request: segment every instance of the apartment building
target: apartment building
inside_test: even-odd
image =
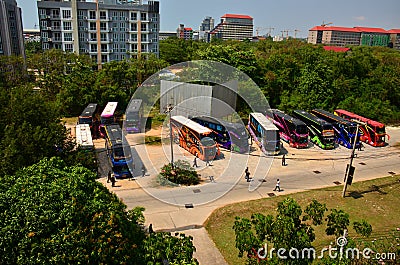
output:
[[[199,27],[199,38],[200,40],[204,40],[208,42],[209,40],[207,39],[209,35],[208,33],[214,28],[214,20],[212,17],[208,16],[206,16],[203,20]]]
[[[16,0],[0,0],[0,55],[4,55],[8,56],[12,55],[21,56],[25,57],[24,44],[23,29],[21,12],[21,8],[18,7]]]
[[[77,54],[89,54],[95,61],[102,63],[112,61],[119,61],[151,53],[158,55],[159,51],[158,38],[160,21],[158,1],[126,0],[37,0],[42,47],[44,50],[54,48],[69,52],[73,52]]]
[[[177,37],[183,39],[188,40],[192,40],[193,38],[193,29],[189,27],[185,27],[184,24],[180,24],[178,28],[177,29]]]
[[[253,35],[253,18],[247,15],[231,14],[226,14],[221,17],[220,23],[216,26],[209,32],[210,36],[210,39],[215,38],[226,40],[231,40],[229,39],[238,40],[251,39]]]
[[[356,27],[350,28],[346,27],[326,26],[315,26],[309,30],[308,39],[308,43],[317,44],[321,44],[339,46],[350,46],[348,45],[358,46],[362,45],[367,46],[374,46],[395,47],[394,43],[399,41],[398,37],[396,32],[400,32],[400,30],[392,30],[388,31],[381,28],[361,27]]]

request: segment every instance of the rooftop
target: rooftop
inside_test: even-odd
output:
[[[246,19],[253,19],[253,18],[247,15],[233,14],[226,14],[221,17],[222,18],[231,18]]]

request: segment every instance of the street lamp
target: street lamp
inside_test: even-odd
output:
[[[167,105],[166,112],[167,113],[169,114],[169,125],[170,141],[171,157],[171,165],[172,169],[174,168],[174,164],[173,147],[173,142],[172,131],[171,116],[171,112],[173,108],[173,106],[171,103]]]

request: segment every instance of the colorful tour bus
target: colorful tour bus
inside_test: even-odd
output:
[[[102,113],[100,117],[100,129],[99,127],[100,135],[103,137],[105,137],[106,132],[105,131],[105,126],[108,125],[115,124],[116,120],[115,119],[115,113],[118,103],[119,102],[108,102]]]
[[[92,137],[90,128],[89,124],[78,124],[77,126],[76,124],[76,129],[75,131],[77,147],[80,149],[85,150],[91,151],[94,147]]]
[[[183,148],[190,152],[191,154],[195,155],[200,159],[204,161],[211,161],[216,157],[220,155],[219,145],[212,139],[213,135],[211,130],[189,119],[182,116],[172,116],[170,122],[171,120],[171,127],[174,140],[177,143]]]
[[[305,123],[300,120],[293,117],[277,109],[272,109],[266,113],[267,117],[276,125],[280,132],[280,138],[289,143],[290,147],[300,148],[304,148],[308,147],[308,138],[309,134],[308,129]]]
[[[366,143],[376,147],[385,145],[385,136],[387,135],[389,140],[390,135],[386,134],[385,125],[379,122],[372,120],[342,109],[338,109],[333,112],[337,115],[347,120],[356,122],[360,124],[360,140]]]
[[[199,124],[212,130],[213,134],[213,139],[218,143],[220,147],[241,153],[245,153],[249,151],[248,136],[245,128],[242,124],[238,123],[233,123],[212,117],[204,116],[190,118]]]
[[[327,111],[320,109],[313,109],[311,113],[324,120],[332,124],[335,132],[336,142],[350,149],[353,148],[354,139],[357,133],[357,138],[356,137],[355,148],[359,147],[359,135],[356,131],[357,129],[357,124],[353,122],[344,119]]]
[[[98,105],[95,103],[89,103],[87,106],[80,115],[78,119],[78,124],[88,124],[90,127],[93,137],[97,137],[98,131],[98,117],[97,119]]]
[[[105,125],[106,138],[105,147],[107,151],[107,155],[110,161],[112,168],[112,170],[116,178],[124,178],[132,176],[129,168],[133,168],[133,158],[131,152],[130,147],[122,133],[121,127],[117,124],[112,125]]]
[[[260,148],[263,153],[269,155],[279,155],[281,146],[279,129],[273,124],[273,122],[266,118],[266,116],[261,113],[250,113],[249,116],[248,126],[247,127],[251,137],[257,144]]]
[[[293,116],[304,122],[307,126],[309,130],[310,141],[314,143],[323,149],[333,149],[335,146],[335,141],[334,132],[332,124],[314,115],[303,110],[294,110]]]
[[[127,133],[138,133],[142,131],[142,122],[143,114],[142,99],[132,99],[130,102],[125,114],[124,127]]]

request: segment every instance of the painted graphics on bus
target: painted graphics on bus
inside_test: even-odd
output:
[[[99,127],[97,113],[98,111],[97,104],[93,103],[89,103],[85,109],[83,111],[78,118],[78,124],[88,124],[90,127],[93,138],[97,138],[98,136],[98,125]]]
[[[386,133],[385,129],[385,125],[381,123],[364,117],[342,109],[337,109],[334,113],[339,116],[345,119],[350,121],[357,122],[360,126],[360,141],[364,142],[372,146],[378,147],[379,146],[383,146],[386,144],[385,141],[386,135],[389,140],[390,136]]]
[[[138,133],[142,131],[142,125],[143,111],[142,100],[140,99],[132,99],[127,108],[124,121],[125,123],[124,127],[127,133]]]
[[[307,126],[309,130],[309,135],[310,141],[314,143],[323,149],[333,149],[335,146],[335,141],[334,132],[332,124],[314,115],[303,110],[293,110],[293,116],[304,122]]]
[[[211,130],[189,119],[182,116],[172,116],[170,121],[171,121],[172,132],[174,140],[177,143],[183,148],[190,152],[191,154],[195,155],[200,159],[204,161],[211,161],[216,157],[220,155],[219,145],[212,139],[213,135]]]
[[[265,114],[259,113],[250,113],[249,117],[248,126],[248,130],[253,140],[260,148],[263,153],[269,155],[279,155],[281,147],[280,136],[278,128],[273,124],[273,122],[266,118]]]
[[[93,150],[94,146],[93,144],[91,132],[89,124],[80,124],[76,125],[75,136],[76,134],[76,143],[78,148],[83,150],[87,150],[89,151]]]
[[[112,169],[117,179],[118,178],[123,178],[130,177],[131,173],[129,169],[129,165],[131,165],[131,168],[134,168],[133,163],[133,158],[131,152],[130,147],[122,133],[122,131],[119,125],[115,124],[116,125],[108,125],[104,126],[106,134],[105,140],[106,138],[105,149],[106,147],[108,157],[112,166]]]
[[[213,139],[218,143],[220,147],[237,152],[241,153],[245,153],[249,151],[248,136],[245,127],[241,124],[237,123],[233,123],[225,121],[213,117],[203,116],[191,118],[194,121],[205,127],[209,128],[213,133]]]
[[[100,134],[102,137],[105,137],[106,132],[105,131],[105,126],[108,125],[115,124],[116,120],[115,116],[115,112],[118,104],[118,102],[108,102],[102,113],[100,117],[100,124],[99,128]]]
[[[353,145],[356,134],[357,124],[342,118],[327,111],[320,109],[313,109],[311,113],[324,120],[332,124],[335,132],[335,141],[339,144],[344,146],[349,149],[353,148]],[[360,134],[358,132],[356,139],[355,148],[359,147],[359,138]]]
[[[272,109],[266,113],[267,118],[268,118],[276,125],[280,132],[280,136],[282,140],[288,142],[291,147],[300,148],[304,148],[308,147],[308,138],[309,134],[308,129],[305,123],[277,109]]]

